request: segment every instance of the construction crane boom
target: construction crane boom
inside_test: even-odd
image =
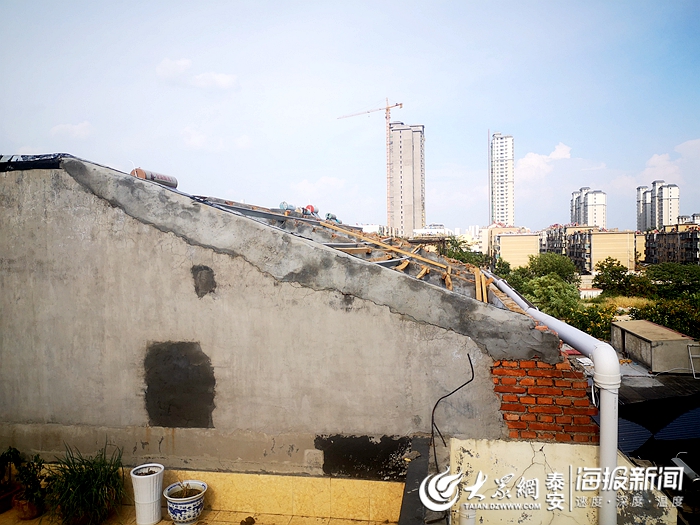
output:
[[[392,108],[398,107],[400,108],[402,107],[402,103],[396,103],[396,104],[389,106],[387,104],[387,106],[366,111],[351,114],[338,117],[338,119],[341,119],[356,116],[363,115],[374,112],[379,111],[385,110],[388,111]],[[388,104],[388,100],[387,103]]]
[[[391,117],[390,113],[392,108],[403,108],[403,103],[397,103],[393,105],[389,105],[387,97],[385,107],[370,110],[337,117],[339,119],[368,114],[374,112],[384,110],[385,112],[386,126],[386,152],[387,160],[386,164],[387,174],[387,227],[391,227],[393,211],[393,201],[391,191],[392,182],[391,171],[391,138],[390,125]]]

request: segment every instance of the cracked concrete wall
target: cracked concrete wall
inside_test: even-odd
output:
[[[442,403],[436,414],[442,432],[468,437],[497,438],[506,434],[490,375],[492,357],[540,357],[548,362],[558,359],[556,336],[533,329],[529,318],[472,301],[245,218],[219,211],[156,185],[73,159],[62,161],[64,169],[0,172],[0,362],[0,444],[28,442],[34,451],[60,453],[63,441],[89,452],[109,441],[124,447],[128,464],[156,458],[173,467],[318,473],[322,460],[312,442],[317,434],[404,436],[430,432],[430,412],[435,401],[469,379],[468,354],[474,364],[475,382]],[[210,361],[216,378],[211,428],[151,428],[145,402],[146,380],[144,361],[149,345],[166,342],[195,342]],[[203,267],[212,273],[198,278]]]
[[[451,473],[463,472],[465,477],[459,483],[462,488],[459,500],[452,508],[454,524],[458,519],[458,511],[465,502],[476,512],[476,522],[494,524],[518,524],[522,523],[592,525],[598,524],[598,511],[593,498],[598,496],[598,490],[576,490],[578,467],[594,468],[599,466],[598,446],[549,443],[535,441],[525,442],[473,439],[451,439]],[[676,523],[677,511],[670,503],[665,507],[658,505],[658,499],[664,495],[656,490],[627,491],[620,489],[618,493],[618,524],[639,524],[672,525]],[[618,466],[629,469],[633,466],[625,456],[618,452]],[[481,472],[483,483],[473,492],[466,489],[477,484]],[[561,483],[547,483],[548,474],[553,479],[557,473]],[[519,493],[519,484],[524,488]]]

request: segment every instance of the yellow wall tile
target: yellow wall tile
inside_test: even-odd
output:
[[[293,515],[298,516],[321,517],[330,518],[330,503],[331,499],[330,482],[330,478],[304,477],[297,477],[293,490]]]
[[[259,475],[250,477],[254,487],[254,507],[256,512],[266,514],[288,515],[291,516],[293,512],[293,489],[296,478],[291,476]]]
[[[336,518],[369,521],[369,506],[370,482],[363,480],[356,480],[331,478],[331,517]]]
[[[388,482],[379,482],[370,482],[370,520],[381,522],[385,521],[394,522],[398,522],[403,497],[404,483]]]

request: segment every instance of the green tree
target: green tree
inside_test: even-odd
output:
[[[522,294],[526,292],[527,283],[534,278],[534,277],[528,267],[520,267],[511,271],[507,276],[506,280],[511,287],[515,290]]]
[[[479,267],[490,266],[490,261],[488,255],[478,252],[471,251],[467,242],[459,240],[457,237],[452,236],[445,239],[445,247],[439,249],[440,255]]]
[[[533,277],[542,277],[553,273],[557,275],[564,281],[571,284],[578,284],[580,279],[576,267],[571,259],[563,255],[555,253],[543,253],[536,256],[529,256],[529,262],[527,266]]]
[[[674,299],[692,294],[700,290],[700,266],[694,265],[687,265],[676,263],[661,263],[654,265],[648,266],[645,271],[646,278],[652,283],[657,296],[661,298],[670,299]]]
[[[593,286],[602,289],[607,295],[625,295],[629,293],[631,286],[631,279],[627,267],[621,264],[618,260],[608,256],[606,259],[597,263],[595,267],[597,274],[593,281]]]
[[[532,279],[524,285],[524,296],[540,310],[554,317],[561,319],[568,317],[579,307],[580,300],[578,288],[573,284],[566,282],[557,273],[550,273],[550,274]]]
[[[494,273],[498,276],[502,278],[507,278],[511,273],[511,266],[509,262],[501,258],[498,258],[495,265],[494,269]]]
[[[692,295],[677,299],[662,299],[649,305],[639,308],[634,308],[630,309],[630,316],[634,319],[644,319],[672,329],[696,339],[700,338],[700,293],[696,293]]]
[[[612,296],[649,296],[654,294],[652,283],[646,275],[640,275],[630,274],[625,266],[616,259],[609,257],[604,260],[597,263],[595,267],[597,274],[593,281],[593,285],[604,290],[605,295]]]
[[[617,308],[613,305],[609,306],[601,305],[603,306],[596,305],[584,306],[580,306],[561,319],[566,323],[579,329],[598,339],[605,340],[610,340],[611,324],[617,312]]]

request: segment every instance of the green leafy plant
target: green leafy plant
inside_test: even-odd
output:
[[[18,470],[22,462],[21,453],[15,448],[11,446],[8,449],[0,454],[0,494],[11,490],[15,488],[15,484],[13,481],[13,467]]]
[[[564,281],[568,283],[578,285],[580,278],[576,267],[572,260],[566,256],[554,253],[542,253],[536,256],[530,255],[527,267],[533,278],[542,277],[551,274],[556,274]]]
[[[696,265],[687,265],[676,263],[662,263],[654,265],[648,266],[645,270],[646,277],[653,283],[655,295],[664,299],[677,299],[689,296],[700,290],[700,266]]]
[[[478,252],[474,252],[469,249],[469,244],[453,236],[446,238],[444,246],[438,249],[440,255],[479,267],[489,266],[490,262],[488,255]]]
[[[105,445],[95,456],[84,456],[77,450],[67,446],[64,458],[58,458],[58,462],[47,480],[48,488],[46,501],[51,515],[63,525],[98,525],[106,520],[113,509],[120,504],[125,494],[122,466],[122,450],[117,448],[108,458]]]
[[[562,320],[598,339],[610,341],[611,324],[617,313],[617,307],[614,305],[600,305],[594,304],[589,306],[580,306],[572,310],[563,316]]]
[[[18,467],[17,479],[23,488],[17,496],[18,499],[26,500],[33,505],[40,511],[44,508],[46,489],[41,484],[45,480],[46,476],[43,472],[44,462],[40,456],[37,454],[22,464]]]
[[[544,276],[535,278],[529,281],[523,286],[525,297],[535,305],[539,309],[548,314],[561,319],[565,317],[571,312],[579,307],[579,292],[576,286],[565,281],[557,273],[551,273]]]
[[[687,298],[664,300],[663,299],[649,305],[638,308],[630,308],[630,316],[634,319],[647,320],[672,329],[696,339],[700,338],[700,294],[695,294]]]

